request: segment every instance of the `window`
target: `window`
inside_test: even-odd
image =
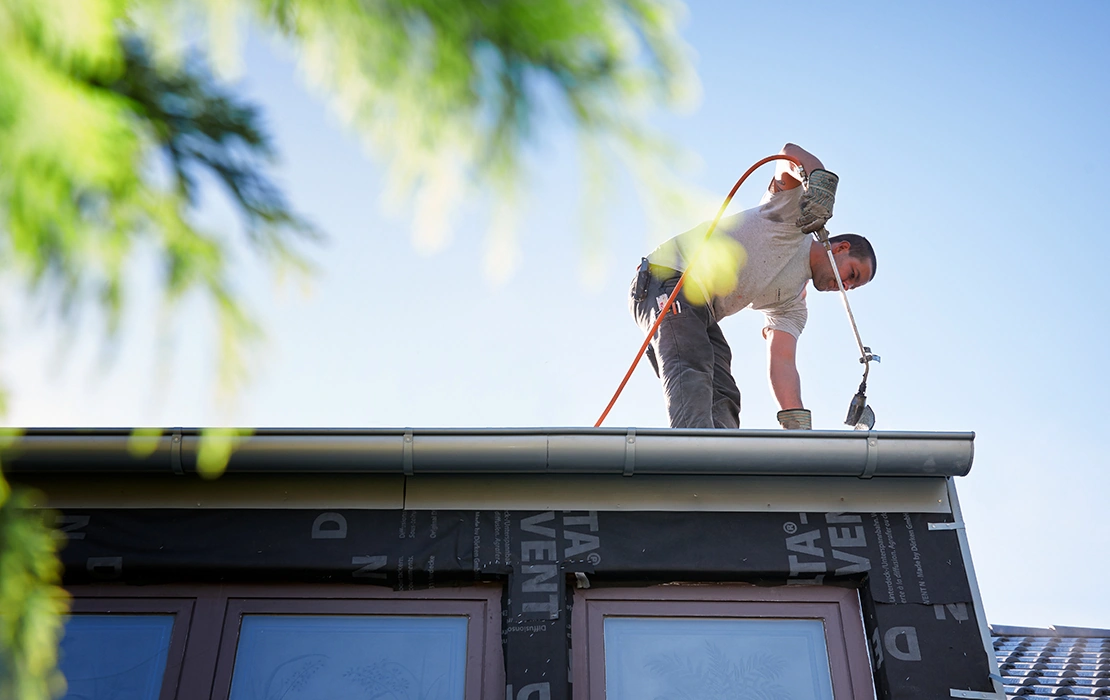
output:
[[[401,699],[466,700],[501,696],[505,683],[500,642],[501,588],[487,585],[403,592],[367,586],[74,586],[74,606],[63,639],[61,667],[69,682],[69,698],[112,698],[116,700],[167,700],[178,697],[210,697],[216,700],[317,697],[385,697]]]
[[[377,697],[458,700],[483,697],[483,652],[492,644],[500,658],[500,597],[465,600],[427,597],[438,589],[420,598],[365,600],[294,600],[249,598],[228,600],[223,638],[238,641],[225,643],[221,650],[213,697],[234,700],[277,697]]]
[[[59,649],[59,667],[67,679],[66,700],[81,698],[114,698],[120,700],[157,700],[174,697],[174,690],[179,676],[193,604],[189,599],[102,600],[78,598],[74,601]]]
[[[875,697],[856,590],[829,587],[783,586],[770,587],[711,585],[671,585],[637,589],[623,588],[576,590],[572,614],[573,676],[576,699],[637,700],[641,698],[714,697],[746,691],[753,697],[789,697],[795,700],[870,700]]]

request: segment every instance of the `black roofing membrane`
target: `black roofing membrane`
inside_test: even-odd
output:
[[[732,581],[774,585],[806,583],[859,586],[879,697],[888,700],[948,698],[952,689],[991,692],[990,670],[957,537],[954,530],[929,530],[929,523],[951,520],[947,514],[725,513],[566,511],[267,510],[261,509],[67,509],[56,516],[70,540],[61,553],[67,584],[113,581],[136,584],[203,581],[366,583],[402,590],[497,580],[505,584],[503,637],[510,700],[570,699],[568,605],[576,572],[585,574],[591,585],[641,585],[678,581]]]

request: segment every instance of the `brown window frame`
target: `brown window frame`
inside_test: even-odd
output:
[[[823,622],[835,700],[874,700],[876,694],[857,590],[841,587],[796,585],[769,587],[739,584],[671,584],[639,588],[595,588],[575,590],[571,617],[572,659],[572,677],[576,700],[602,700],[605,696],[604,618],[608,616],[669,617],[819,619]]]
[[[464,615],[468,618],[465,699],[502,698],[506,685],[501,643],[502,591],[500,584],[484,584],[399,592],[383,587],[347,584],[181,584],[138,586],[118,584],[90,584],[70,587],[73,613],[175,614],[170,651],[159,700],[202,697],[224,700],[229,696],[241,622],[243,613],[347,615]]]
[[[174,616],[165,668],[159,693],[159,700],[175,700],[181,678],[186,646],[194,609],[194,599],[186,597],[129,597],[125,598],[103,597],[87,597],[83,595],[74,595],[70,605],[70,616],[106,614],[119,615],[162,615],[169,614]]]

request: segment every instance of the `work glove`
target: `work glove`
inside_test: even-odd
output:
[[[788,430],[812,430],[811,412],[809,410],[800,408],[801,409],[791,409],[779,411],[776,416],[778,421],[783,429]]]
[[[800,202],[801,215],[796,221],[796,225],[805,233],[813,233],[822,229],[832,216],[836,190],[839,178],[833,173],[822,169],[818,169],[809,174],[808,184]]]

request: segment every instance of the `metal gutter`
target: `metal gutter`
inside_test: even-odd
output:
[[[974,432],[931,432],[623,429],[601,428],[403,429],[255,429],[240,437],[226,468],[230,473],[402,473],[408,475],[480,473],[549,474],[662,474],[870,476],[964,476],[971,470]],[[8,437],[0,454],[0,465],[5,473],[195,473],[201,429],[165,429],[159,434],[135,433],[127,429],[26,429],[16,438]]]

